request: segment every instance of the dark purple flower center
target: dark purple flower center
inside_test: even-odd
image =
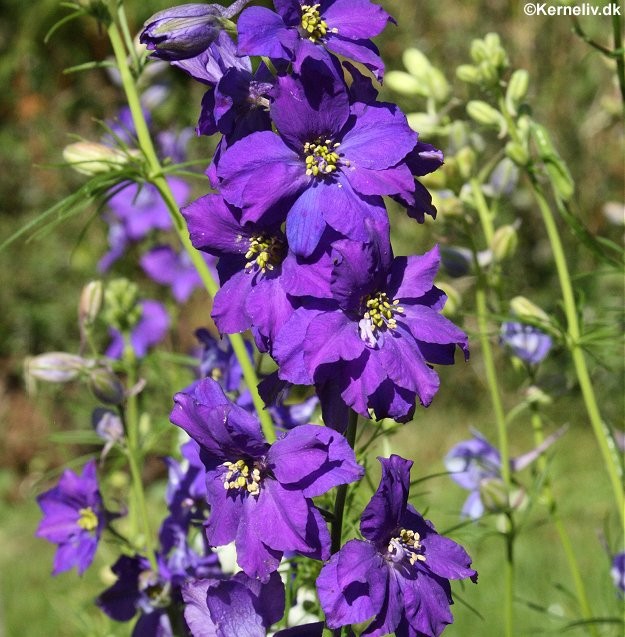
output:
[[[282,262],[284,255],[284,242],[277,237],[260,234],[251,238],[249,247],[245,257],[249,260],[245,267],[248,270],[252,270],[256,264],[263,273],[267,270],[273,270],[274,266],[278,265]]]
[[[223,476],[224,482],[224,489],[229,490],[244,491],[258,498],[262,479],[261,469],[263,468],[261,462],[255,461],[250,465],[245,462],[242,458],[233,463],[228,461],[222,464],[227,470]]]
[[[171,603],[170,589],[171,587],[169,582],[163,582],[153,570],[146,570],[139,573],[138,584],[139,591],[144,594],[147,598],[149,606],[153,608],[167,608]]]
[[[361,306],[363,313],[359,325],[360,336],[363,341],[373,347],[377,344],[377,331],[383,332],[389,329],[395,329],[398,324],[393,314],[401,314],[404,310],[399,304],[399,300],[389,300],[386,292],[379,292],[363,298]]]
[[[81,508],[78,512],[80,517],[77,522],[78,526],[83,529],[89,532],[94,531],[98,526],[98,518],[96,514],[90,506],[85,508]]]
[[[338,33],[338,28],[329,29],[327,23],[322,18],[319,12],[320,3],[310,5],[301,5],[302,13],[301,24],[302,34],[314,43],[326,36],[327,32]]]
[[[310,176],[323,176],[330,175],[337,170],[341,158],[336,150],[340,145],[340,143],[333,143],[331,139],[324,139],[319,138],[312,142],[305,142],[304,147],[306,170],[306,174]],[[349,166],[349,161],[344,163]]]
[[[398,536],[391,538],[387,548],[386,559],[398,566],[414,566],[417,561],[425,561],[424,549],[420,542],[420,534],[414,531],[405,529],[400,529]]]
[[[253,80],[249,83],[249,91],[247,101],[252,108],[263,108],[267,110],[269,109],[270,103],[266,95],[272,89],[272,84]]]

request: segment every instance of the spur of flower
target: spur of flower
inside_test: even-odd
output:
[[[367,0],[282,0],[274,1],[277,13],[262,7],[251,7],[242,12],[238,21],[239,53],[265,56],[275,59],[292,61],[297,71],[307,57],[320,57],[328,64],[332,64],[328,51],[362,63],[381,80],[384,68],[377,49],[369,39],[381,33],[389,22],[394,22],[393,18],[379,6]]]
[[[58,545],[54,561],[53,575],[76,567],[79,574],[83,573],[93,561],[102,532],[106,525],[108,515],[103,504],[98,485],[95,461],[91,461],[85,465],[80,476],[69,469],[65,470],[56,486],[38,496],[37,501],[44,514],[37,531],[36,535]]]
[[[315,250],[327,226],[355,241],[367,241],[366,219],[379,221],[387,216],[381,195],[415,192],[414,177],[402,159],[416,147],[417,135],[410,128],[404,115],[395,105],[383,103],[351,105],[346,85],[317,60],[309,59],[303,64],[300,76],[279,77],[269,112],[278,132],[264,131],[252,133],[227,149],[218,161],[217,170],[220,191],[226,201],[242,210],[242,222],[256,221],[262,217],[281,222],[286,215],[286,234],[290,248],[296,255],[309,256]]]
[[[356,462],[353,450],[342,436],[331,429],[314,425],[302,425],[291,430],[271,445],[263,438],[259,422],[244,409],[230,402],[217,382],[207,378],[194,386],[191,393],[177,393],[170,421],[186,431],[200,446],[200,457],[206,469],[207,500],[211,508],[210,516],[205,525],[206,535],[210,546],[220,546],[235,541],[238,565],[251,577],[257,577],[266,582],[287,550],[318,559],[326,559],[329,555],[330,538],[326,525],[311,499],[326,492],[333,487],[360,479],[365,471]]]
[[[326,625],[332,629],[347,625],[370,621],[361,635],[372,637],[394,634],[398,637],[437,637],[453,619],[449,606],[453,603],[449,580],[469,578],[476,583],[478,574],[471,567],[471,559],[463,548],[451,540],[438,534],[430,521],[424,519],[408,502],[411,462],[393,454],[390,458],[379,458],[382,465],[382,474],[379,486],[362,515],[360,529],[364,540],[355,539],[346,543],[323,568],[317,580],[317,586],[320,602],[326,616]]]
[[[432,368],[432,364],[452,364],[457,345],[468,357],[467,336],[439,313],[447,297],[432,284],[440,262],[437,248],[421,256],[393,258],[386,227],[370,227],[369,243],[340,240],[333,244],[333,267],[329,281],[319,281],[319,295],[324,302],[308,303],[306,298],[278,334],[272,352],[280,366],[280,377],[296,384],[329,384],[339,392],[343,402],[365,417],[372,411],[377,419],[388,417],[404,422],[412,418],[417,398],[425,406],[430,404],[439,386],[438,376]]]

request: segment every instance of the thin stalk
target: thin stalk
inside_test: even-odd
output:
[[[153,541],[153,537],[150,526],[143,482],[140,469],[141,444],[139,433],[139,414],[136,394],[131,391],[126,401],[125,418],[127,446],[127,456],[132,480],[134,497],[136,505],[132,511],[135,521],[137,514],[140,519],[147,556],[153,570],[157,571],[157,565]],[[126,370],[128,387],[132,389],[136,383],[136,358],[131,345],[127,344],[124,351],[124,362]]]
[[[567,340],[566,345],[571,354],[587,413],[601,452],[609,476],[620,517],[624,514],[625,497],[621,472],[610,449],[610,445],[608,441],[583,351],[581,347],[581,332],[578,319],[577,310],[572,284],[564,251],[553,213],[534,175],[530,173],[530,179],[534,195],[539,207],[551,246],[559,281],[567,324]]]
[[[200,253],[193,246],[187,233],[184,219],[179,210],[170,188],[166,180],[144,117],[135,83],[127,63],[126,53],[119,29],[114,21],[108,26],[108,32],[135,127],[139,145],[146,159],[150,171],[149,180],[158,190],[169,210],[177,235],[195,267],[209,295],[214,297],[219,288]],[[276,437],[272,421],[258,392],[258,379],[253,365],[249,358],[243,338],[240,334],[232,334],[228,337],[241,368],[245,382],[250,392],[265,437],[269,443],[275,441]]]
[[[479,338],[486,377],[498,435],[498,443],[501,460],[501,475],[508,495],[511,487],[511,476],[509,446],[506,419],[498,383],[498,378],[489,335],[487,294],[488,282],[485,273],[480,270],[475,258],[479,273],[475,296]],[[509,526],[505,534],[505,548],[504,631],[505,637],[513,637],[514,615],[513,611],[514,591],[514,542],[515,536],[513,516],[508,512],[506,516]],[[488,207],[479,183],[476,179],[471,179],[471,186],[479,218],[487,245],[491,245],[494,234],[494,226],[491,212]]]
[[[549,513],[560,539],[574,584],[582,616],[587,622],[587,627],[591,635],[599,637],[597,626],[591,622],[593,616],[576,553],[569,535],[559,513],[549,478],[545,477],[543,488],[543,494],[545,498]],[[533,404],[532,409],[531,421],[534,437],[534,443],[537,448],[543,443],[545,439],[542,419],[537,405]],[[547,460],[542,454],[537,460],[537,466],[540,473],[544,475],[547,470]]]
[[[617,75],[623,103],[623,114],[625,118],[625,47],[623,42],[621,26],[621,16],[616,14],[612,14],[612,21],[615,50],[613,54],[616,60],[617,70]]]

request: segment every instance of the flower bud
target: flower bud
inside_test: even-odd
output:
[[[94,396],[106,404],[114,405],[118,405],[122,403],[124,399],[124,388],[121,382],[111,370],[105,367],[98,367],[89,371],[88,384]]]
[[[486,510],[495,513],[501,513],[509,510],[509,495],[506,486],[502,480],[498,478],[488,478],[481,481],[479,491],[481,500]]]
[[[92,361],[78,356],[63,352],[51,352],[26,359],[25,364],[25,372],[29,377],[48,382],[57,383],[65,383],[73,380],[79,377],[79,375],[91,365]]]
[[[144,28],[140,35],[140,41],[152,52],[155,57],[168,61],[174,61],[187,59],[197,56],[209,47],[229,24],[229,19],[242,9],[249,0],[239,0],[228,7],[217,4],[192,3],[180,5],[163,10],[155,14],[144,23]]]
[[[78,311],[79,325],[83,328],[93,324],[101,308],[103,299],[103,285],[101,281],[92,281],[83,287],[80,297]]]
[[[517,69],[512,75],[509,82],[506,93],[506,102],[511,111],[515,113],[518,106],[526,96],[529,83],[529,75],[527,71],[523,69]]]
[[[508,142],[505,148],[506,156],[512,160],[516,164],[521,167],[523,167],[527,165],[529,161],[529,154],[527,149],[522,145],[518,143],[514,142]]]
[[[476,100],[472,100],[467,105],[466,109],[468,114],[473,120],[486,126],[501,128],[505,124],[503,116],[499,112],[484,101]]]
[[[542,309],[526,298],[522,296],[516,296],[510,302],[510,309],[512,313],[522,321],[524,320],[532,323],[539,323],[549,325],[551,321],[550,318]]]
[[[438,69],[434,67],[431,67],[426,74],[425,79],[426,83],[429,88],[429,94],[437,103],[445,103],[449,96],[449,85],[443,73]]]
[[[470,49],[470,54],[473,61],[477,64],[479,64],[487,59],[488,55],[488,50],[486,46],[484,41],[480,39],[476,39],[472,41]]]
[[[439,121],[436,116],[424,113],[409,113],[407,116],[407,120],[410,127],[424,137],[428,137],[434,135],[438,129]]]
[[[531,404],[540,405],[546,406],[552,404],[553,401],[551,397],[538,387],[534,385],[528,387],[525,393],[527,401]]]
[[[403,64],[409,73],[416,78],[423,79],[427,73],[431,68],[431,64],[427,57],[419,50],[411,47],[405,50],[402,57]]]
[[[465,146],[458,151],[455,156],[459,172],[463,180],[468,180],[472,174],[476,159],[476,153],[471,147]]]
[[[122,332],[128,332],[134,327],[140,318],[141,314],[141,308],[138,302],[138,289],[136,285],[128,280],[122,278],[113,280],[109,282],[104,293],[105,301],[105,319],[109,325],[117,329]]]
[[[424,85],[412,75],[403,71],[388,71],[384,78],[386,87],[402,95],[409,96],[424,95]]]
[[[66,146],[63,151],[63,159],[69,164],[78,172],[85,175],[92,176],[102,173],[106,173],[127,163],[129,159],[129,155],[117,149],[96,142],[80,141]]]
[[[478,84],[482,81],[482,77],[479,70],[476,66],[472,65],[465,64],[457,67],[456,72],[456,76],[462,81],[466,83],[473,84]]]
[[[494,257],[497,262],[503,261],[513,256],[516,251],[518,244],[518,236],[515,228],[511,225],[505,225],[498,228],[495,232],[491,243],[491,247]]]
[[[490,177],[489,181],[489,185],[494,196],[510,195],[513,191],[518,181],[519,173],[518,169],[514,162],[509,158],[505,158],[497,164]]]

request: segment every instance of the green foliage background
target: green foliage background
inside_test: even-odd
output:
[[[128,634],[128,627],[111,627],[92,606],[92,599],[103,586],[103,569],[115,556],[115,547],[106,545],[83,582],[72,573],[50,580],[53,547],[32,538],[39,519],[34,498],[64,462],[89,452],[90,446],[59,444],[59,432],[88,429],[91,398],[77,388],[58,391],[44,386],[35,397],[27,394],[21,375],[24,356],[55,350],[75,351],[78,341],[75,301],[83,284],[94,276],[96,263],[106,246],[105,225],[89,210],[36,240],[18,241],[0,255],[0,636],[37,635],[70,636]],[[417,46],[451,78],[456,66],[467,61],[470,41],[491,31],[500,33],[514,68],[526,68],[531,76],[529,98],[536,117],[548,127],[576,182],[575,212],[591,231],[621,243],[624,227],[610,226],[602,211],[606,202],[623,202],[623,125],[613,65],[573,33],[570,17],[525,17],[522,3],[511,0],[434,0],[415,2],[387,0],[381,3],[397,18],[398,27],[389,27],[378,43],[388,68],[401,69],[401,53],[407,46]],[[52,25],[66,13],[56,0],[2,0],[0,7],[0,229],[0,241],[80,185],[83,178],[68,170],[58,170],[62,149],[78,134],[95,140],[99,134],[96,120],[112,116],[122,97],[104,71],[65,75],[62,69],[109,55],[108,42],[92,20],[75,21],[61,28],[46,45],[42,40]],[[592,606],[599,617],[613,617],[618,606],[609,575],[609,561],[598,537],[609,521],[609,490],[565,354],[555,351],[545,381],[557,400],[548,415],[553,425],[570,424],[570,431],[558,445],[551,467],[556,491],[587,574]],[[494,427],[477,351],[471,363],[442,371],[442,390],[430,410],[418,412],[417,421],[405,427],[391,446],[415,459],[414,478],[442,472],[442,456],[474,426],[494,440]],[[571,603],[571,584],[552,528],[537,518],[518,543],[518,635],[535,635],[558,630],[558,617]],[[502,542],[473,525],[456,530],[454,537],[467,545],[480,572],[480,585],[457,590],[460,597],[477,610],[482,619],[457,602],[455,623],[446,636],[500,635]],[[506,273],[506,285],[513,294],[523,294],[558,315],[555,275],[542,227],[531,205],[525,205],[517,264]],[[583,295],[585,315],[610,318],[623,302],[623,277],[605,276],[592,256],[562,227],[570,264],[575,266],[577,292]],[[623,422],[622,344],[605,343],[597,349],[593,376],[606,418],[620,428]],[[426,481],[418,500],[442,531],[456,525],[464,493],[444,477]],[[178,124],[194,125],[203,89],[172,71],[175,93],[161,119],[175,115]],[[433,242],[428,229],[402,224],[395,236],[400,254],[425,248]],[[183,316],[180,344],[190,344],[190,331],[207,320],[205,298],[197,294]],[[137,31],[145,18],[170,4],[162,0],[128,0],[131,27]],[[511,430],[513,456],[531,448],[530,424],[520,419]],[[590,37],[610,45],[608,18],[582,18],[582,26]],[[501,356],[507,403],[515,403],[521,378]],[[197,156],[207,155],[206,140],[194,140],[191,151]],[[164,398],[159,413],[166,420],[170,404]],[[399,100],[404,110],[417,110],[418,104]],[[150,494],[156,504],[163,496],[156,486]],[[614,634],[612,626],[606,625],[604,634]]]

